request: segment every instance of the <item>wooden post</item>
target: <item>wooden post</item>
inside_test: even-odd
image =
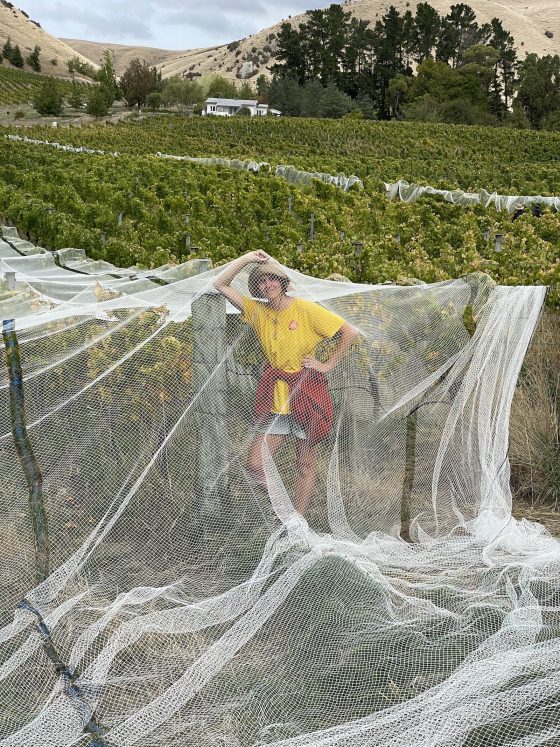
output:
[[[227,380],[225,360],[227,350],[226,331],[226,300],[220,293],[207,293],[195,300],[192,305],[193,376],[194,394],[197,398],[195,406],[196,428],[196,491],[199,516],[206,525],[218,516],[220,509],[220,499],[227,491],[227,470],[229,459],[227,420]]]
[[[417,417],[417,408],[406,417],[406,435],[405,458],[405,470],[401,502],[401,530],[400,535],[405,541],[411,542],[410,534],[411,502],[415,471],[416,445]]]
[[[37,583],[42,583],[49,574],[49,542],[47,516],[42,488],[43,478],[28,435],[24,402],[23,379],[19,345],[15,328],[15,320],[2,320],[2,336],[5,348],[5,355],[9,378],[9,400],[13,442],[29,489],[29,508],[35,553],[35,577]]]

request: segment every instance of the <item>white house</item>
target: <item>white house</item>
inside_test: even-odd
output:
[[[268,104],[258,103],[257,100],[234,99],[216,98],[208,98],[203,106],[202,115],[228,116],[232,116],[238,113],[241,108],[247,108],[250,112],[251,116],[265,116],[267,115],[278,116],[282,113],[275,109],[270,108]]]

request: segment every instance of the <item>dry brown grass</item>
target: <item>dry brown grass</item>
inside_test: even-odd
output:
[[[52,35],[42,28],[15,6],[11,8],[0,4],[0,47],[9,37],[13,45],[19,44],[24,59],[37,44],[41,49],[40,58],[42,73],[59,77],[70,77],[66,63],[80,53]],[[56,64],[52,64],[52,60],[56,60]],[[83,62],[89,61],[84,57]],[[6,61],[4,65],[10,67]],[[93,62],[97,65],[97,59]],[[25,69],[29,70],[27,64]]]
[[[512,469],[512,483],[515,498],[528,502],[531,506],[544,505],[560,508],[560,315],[546,313],[539,324],[525,362],[513,402],[510,425],[510,458]]]

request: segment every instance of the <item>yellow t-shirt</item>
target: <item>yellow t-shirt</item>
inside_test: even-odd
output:
[[[243,309],[243,320],[253,326],[263,348],[266,357],[271,366],[290,373],[299,372],[302,368],[302,358],[306,355],[314,355],[317,344],[322,340],[334,336],[344,323],[344,319],[314,302],[295,298],[289,307],[280,311],[274,311],[265,303],[249,298],[244,298]],[[289,414],[289,388],[287,383],[279,379],[275,383],[273,413]]]

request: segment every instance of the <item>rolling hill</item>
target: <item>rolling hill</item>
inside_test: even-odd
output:
[[[178,74],[196,77],[216,73],[232,79],[251,78],[261,73],[269,75],[269,67],[275,62],[276,36],[284,19],[279,19],[278,23],[239,40],[233,40],[228,44],[178,51],[155,48],[70,39],[58,39],[46,32],[24,12],[5,0],[0,0],[0,45],[9,37],[14,45],[18,43],[25,58],[37,43],[41,48],[41,62],[44,72],[51,75],[68,76],[66,62],[77,54],[95,65],[99,64],[103,51],[108,48],[113,52],[117,74],[122,73],[132,58],[138,57],[159,68],[165,78]],[[560,54],[560,4],[555,0],[511,0],[507,3],[494,0],[472,0],[468,3],[475,11],[480,24],[498,16],[514,37],[521,57],[523,53]],[[369,20],[372,25],[385,13],[391,3],[402,12],[408,7],[414,8],[414,4],[403,0],[347,0],[343,6],[357,17]],[[454,0],[431,0],[431,4],[442,14],[447,13]],[[302,14],[289,19],[293,26],[303,22],[306,16]]]
[[[117,72],[122,72],[132,57],[139,57],[160,68],[164,77],[179,74],[206,75],[216,73],[228,78],[249,78],[262,73],[269,75],[268,67],[275,62],[275,38],[284,19],[279,19],[278,23],[240,40],[234,40],[230,43],[213,47],[176,51],[108,44],[67,39],[65,43],[94,62],[98,62],[104,49],[108,48],[114,51]],[[555,0],[510,0],[506,3],[492,0],[471,0],[468,4],[474,9],[480,23],[488,22],[494,17],[499,17],[505,26],[514,36],[521,59],[524,52],[535,52],[540,55],[551,54],[560,54],[560,4]],[[403,12],[407,6],[414,8],[415,4],[402,0],[350,0],[343,5],[357,17],[369,20],[372,24],[385,13],[391,4]],[[448,12],[454,0],[431,0],[431,4],[443,15]],[[304,21],[306,15],[291,16],[291,24],[296,25]],[[554,34],[551,39],[545,32]]]
[[[24,59],[37,44],[41,49],[40,55],[41,73],[59,77],[69,77],[67,62],[78,55],[82,57],[81,53],[50,34],[41,27],[39,23],[30,18],[24,11],[17,8],[5,0],[0,0],[0,48],[9,38],[14,46],[18,44]],[[11,67],[5,60],[2,65]],[[83,62],[90,62],[85,56]]]

